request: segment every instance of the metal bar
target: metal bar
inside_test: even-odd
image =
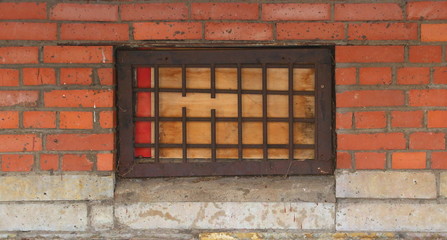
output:
[[[230,117],[217,117],[215,118],[216,122],[238,122],[240,118]],[[189,121],[208,122],[211,121],[211,118],[205,117],[186,117],[186,120]],[[260,117],[246,117],[241,119],[242,122],[262,122],[264,118]],[[315,123],[315,119],[313,118],[293,118],[293,121],[296,122]],[[160,122],[161,121],[182,121],[182,117],[159,117]],[[288,122],[290,118],[267,118],[267,122]],[[135,116],[134,121],[153,121],[156,119],[153,117],[136,117]]]
[[[186,118],[187,113],[186,111],[186,107],[182,107],[182,144],[182,154],[183,162],[187,162],[187,116]]]
[[[289,92],[288,106],[289,116],[289,159],[291,162],[294,158],[294,151],[293,147],[294,141],[294,104],[293,87],[294,89],[293,83],[294,85],[293,76],[293,66],[292,63],[289,67],[288,72]]]
[[[155,129],[154,131],[155,151],[155,162],[159,162],[159,70],[158,66],[154,66],[154,90],[155,88],[154,97],[154,107],[155,121],[154,125]]]
[[[262,96],[263,122],[263,157],[264,161],[268,161],[268,146],[267,148],[268,140],[268,135],[267,130],[268,132],[267,117],[267,96],[268,98],[267,91],[267,69],[265,64],[263,64],[262,67]]]
[[[237,66],[237,81],[238,107],[238,115],[237,119],[238,123],[238,159],[241,161],[243,158],[242,137],[243,132],[242,127],[242,71],[241,66],[239,63]]]
[[[181,91],[182,93],[182,97],[185,97],[187,92],[186,79],[186,67],[183,63],[182,68],[182,87]]]
[[[215,71],[215,67],[213,63],[211,66],[210,72],[211,76],[210,75],[211,81],[211,98],[215,98],[216,96],[216,86]]]
[[[211,94],[212,93],[211,89],[187,89],[183,90],[183,88],[181,89],[167,88],[159,88],[159,92],[180,92],[178,93],[185,91],[185,93],[207,93]],[[266,90],[267,94],[272,95],[288,95],[290,91],[274,90]],[[315,95],[315,91],[293,91],[293,95],[313,96]],[[214,89],[215,93],[217,93],[238,94],[238,90],[222,89]],[[242,90],[241,93],[244,94],[263,94],[263,90]],[[155,90],[151,88],[134,88],[133,91],[136,92],[154,92]]]
[[[216,160],[216,121],[215,119],[216,115],[216,111],[215,109],[211,109],[211,145],[212,161],[215,162]]]
[[[184,144],[182,144],[159,143],[159,147],[162,148],[182,148]],[[212,144],[186,144],[187,149],[188,148],[212,148]],[[293,147],[295,149],[312,149],[316,146],[313,144],[294,144]],[[264,148],[264,144],[242,144],[243,149],[244,148],[249,148],[260,149]],[[266,146],[269,148],[275,148],[288,149],[290,145],[286,144],[267,144]],[[216,144],[216,148],[237,148],[239,144]],[[133,145],[136,147],[141,148],[154,147],[155,145],[156,144],[146,143],[138,143]]]

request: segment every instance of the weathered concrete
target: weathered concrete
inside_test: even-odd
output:
[[[113,198],[114,182],[114,176],[79,175],[18,175],[14,176],[0,176],[0,201],[38,201],[61,200],[100,200]]]
[[[335,179],[330,176],[302,176],[300,177],[248,177],[244,178],[238,177],[212,178],[186,178],[164,179],[143,179],[121,180],[117,183],[116,194],[116,201],[129,203],[130,202],[298,202],[302,201],[307,202],[335,202],[334,185]]]
[[[338,204],[337,211],[337,217],[336,229],[339,231],[387,231],[396,232],[400,231],[423,232],[445,232],[447,220],[447,204],[421,203],[406,203],[399,201],[390,201],[386,202],[376,202],[342,203]]]
[[[100,231],[113,229],[114,225],[114,211],[113,206],[109,205],[93,205],[92,207],[91,205],[90,216],[90,222],[93,229],[97,231]]]
[[[442,172],[440,175],[440,195],[443,197],[447,197],[447,172]]]
[[[292,229],[315,230],[329,230],[334,228],[334,220],[335,204],[331,203],[271,203],[249,202],[219,202],[211,203],[189,202],[166,202],[164,203],[138,203],[117,205],[115,209],[115,215],[117,220],[120,224],[133,229]]]
[[[86,231],[88,222],[87,215],[87,208],[86,204],[78,203],[69,204],[57,203],[27,203],[23,204],[0,204],[0,231]]]
[[[359,171],[353,173],[346,171],[339,171],[336,175],[336,198],[412,198],[433,199],[437,197],[436,184],[436,179],[434,173],[430,172],[403,172]]]

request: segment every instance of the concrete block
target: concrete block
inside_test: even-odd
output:
[[[114,212],[113,206],[103,205],[93,205],[91,208],[90,214],[91,220],[91,225],[94,230],[99,231],[112,229],[114,226],[114,217],[113,210]]]
[[[440,195],[443,197],[447,197],[447,172],[442,172],[440,175]]]
[[[217,202],[213,203],[193,202],[165,202],[161,203],[142,203],[124,204],[115,206],[115,217],[119,223],[133,229],[293,229],[316,230],[326,230],[333,229],[334,225],[334,220],[335,204],[331,203],[272,203],[250,202]]]
[[[81,175],[18,175],[14,176],[0,176],[0,201],[38,201],[61,200],[101,200],[113,198],[114,186],[114,176]]]
[[[410,198],[433,199],[437,197],[436,184],[436,179],[434,173],[430,172],[398,172],[392,171],[388,172],[378,171],[358,171],[353,173],[346,171],[341,171],[336,173],[336,198]]]
[[[407,203],[399,201],[392,201],[390,202],[371,202],[367,203],[363,202],[355,203],[339,203],[337,208],[336,227],[337,231],[369,231],[373,232],[388,231],[393,232],[400,231],[423,232],[445,232],[447,219],[447,204],[425,203]]]
[[[87,208],[86,204],[76,203],[77,204],[47,203],[35,203],[15,204],[12,203],[8,204],[0,204],[0,231],[86,231],[88,221],[87,216]]]

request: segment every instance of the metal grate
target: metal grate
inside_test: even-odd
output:
[[[124,177],[199,176],[224,175],[270,175],[329,174],[333,172],[334,159],[332,121],[332,99],[333,89],[331,48],[310,48],[306,49],[205,49],[171,50],[118,50],[118,117],[119,145],[118,160],[119,174]],[[305,73],[311,77],[300,78]]]

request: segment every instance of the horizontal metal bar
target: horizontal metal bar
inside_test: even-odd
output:
[[[158,147],[161,148],[182,148],[184,144],[182,144],[159,143]],[[187,145],[186,143],[187,148],[210,148],[211,150],[212,144],[192,144],[188,143]],[[295,149],[312,149],[316,146],[313,144],[294,144],[293,147]],[[289,149],[289,145],[287,144],[266,144],[267,148]],[[137,148],[151,148],[155,147],[155,144],[145,143],[137,143],[133,145]],[[238,148],[238,144],[216,144],[216,148],[233,148],[237,149]],[[242,144],[243,149],[244,148],[257,148],[262,149],[264,145],[262,144]]]
[[[210,122],[212,118],[202,117],[188,117],[187,116],[186,121],[195,122]],[[217,117],[216,120],[218,122],[238,122],[238,118],[236,117]],[[262,122],[264,118],[258,117],[244,117],[246,118],[242,118],[242,122]],[[314,123],[316,119],[310,118],[294,118],[293,121],[296,122]],[[159,117],[160,122],[161,121],[182,121],[182,117]],[[287,122],[290,120],[287,118],[267,118],[267,122]],[[156,119],[153,117],[135,117],[134,120],[137,121],[153,121]]]
[[[209,89],[185,89],[186,93],[207,93],[211,94],[213,90]],[[272,90],[268,90],[265,92],[269,95],[289,95],[289,91]],[[220,89],[215,89],[215,93],[217,94],[221,93],[222,95],[223,93],[230,94],[238,94],[238,90]],[[315,96],[315,91],[293,91],[293,95]],[[167,88],[159,88],[159,92],[166,92],[183,93],[183,89]],[[244,94],[263,94],[265,93],[261,90],[242,90],[241,93]],[[151,88],[134,88],[133,91],[136,92],[155,92],[155,89]]]

